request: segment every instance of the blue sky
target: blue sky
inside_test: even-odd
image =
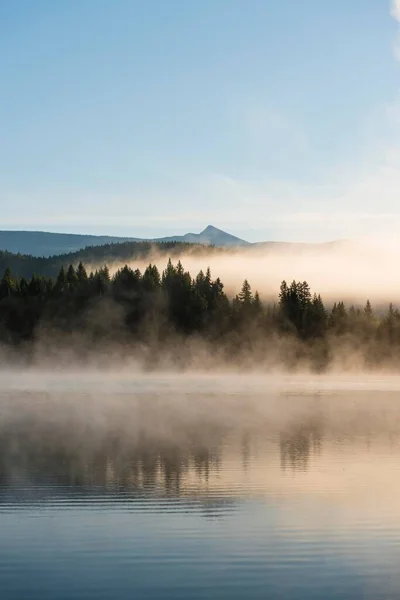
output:
[[[383,0],[140,0],[15,0],[0,2],[0,227],[150,236],[200,230],[210,223],[251,240],[273,239],[319,240],[375,234],[394,235],[400,225],[400,50],[396,49],[400,32],[400,6]]]

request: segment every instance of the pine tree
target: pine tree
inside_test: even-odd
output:
[[[370,299],[368,299],[364,308],[364,314],[367,319],[371,319],[373,317],[373,313],[371,304],[369,300]]]
[[[171,258],[169,258],[166,269],[163,271],[162,276],[162,287],[167,290],[170,288],[174,279],[176,274],[176,270],[174,266],[172,264]]]
[[[10,269],[7,267],[0,283],[0,298],[10,297],[16,289],[16,283],[14,280]]]
[[[86,282],[88,279],[87,273],[85,268],[81,261],[80,262],[77,269],[76,274],[78,281],[82,282]]]
[[[262,312],[262,305],[258,291],[256,291],[254,296],[253,303],[253,307],[256,314],[258,314]]]
[[[105,265],[100,269],[99,273],[102,279],[105,283],[109,283],[111,282],[111,278],[108,266],[106,265]]]
[[[181,277],[184,275],[184,271],[183,266],[180,260],[179,259],[177,265],[176,269],[176,273]]]
[[[29,286],[27,280],[23,277],[22,277],[19,283],[19,289],[21,296],[28,296],[29,292]]]
[[[61,266],[59,273],[57,277],[55,288],[56,293],[61,293],[65,291],[66,290],[68,286],[67,281],[67,277],[65,271],[64,266]]]
[[[68,284],[70,289],[74,288],[77,282],[77,277],[76,272],[72,264],[70,264],[67,271],[66,278]]]
[[[161,283],[161,279],[159,271],[155,265],[150,264],[144,272],[142,282],[143,280],[143,286],[146,292],[153,292],[160,288]]]
[[[238,295],[238,300],[244,305],[251,305],[251,304],[253,300],[253,296],[251,291],[251,287],[247,279],[245,279],[242,286],[240,293]]]
[[[322,299],[320,295],[314,294],[312,300],[311,305],[308,311],[307,318],[307,330],[306,335],[313,337],[318,337],[322,336],[325,332],[326,327],[327,323],[327,313],[324,306]]]

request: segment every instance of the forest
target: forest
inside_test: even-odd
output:
[[[0,249],[0,273],[4,272],[6,268],[10,268],[16,277],[30,278],[34,274],[40,274],[56,278],[61,267],[70,264],[77,265],[81,262],[92,265],[106,264],[111,265],[115,263],[122,264],[135,260],[150,260],[152,255],[156,254],[161,257],[165,257],[165,262],[171,257],[176,259],[183,254],[197,255],[201,257],[212,254],[232,253],[233,249],[181,242],[157,242],[143,241],[139,242],[126,242],[105,244],[98,246],[88,246],[77,251],[46,257],[33,256],[28,254],[15,253]]]
[[[400,313],[391,303],[385,312],[375,313],[368,299],[364,307],[350,306],[339,300],[328,308],[319,294],[312,293],[306,281],[282,282],[275,303],[264,303],[248,281],[244,281],[239,294],[232,298],[228,297],[219,278],[214,279],[209,268],[192,277],[179,260],[175,265],[170,258],[163,272],[151,264],[142,272],[126,265],[111,275],[107,265],[89,273],[81,261],[76,268],[71,264],[66,268],[61,266],[56,277],[33,275],[29,278],[14,275],[10,268],[6,268],[0,282],[0,342],[4,348],[12,348],[29,355],[37,342],[45,340],[44,346],[50,355],[54,348],[74,343],[79,352],[123,347],[125,353],[137,351],[142,353],[150,364],[156,366],[161,356],[172,349],[177,361],[184,365],[186,340],[194,340],[228,363],[246,365],[279,363],[290,369],[305,363],[315,370],[325,370],[340,356],[344,365],[356,356],[359,363],[368,368],[387,366],[394,369],[400,356]]]

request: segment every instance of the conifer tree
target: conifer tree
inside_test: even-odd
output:
[[[99,273],[103,281],[110,284],[111,278],[108,266],[106,265],[105,265],[100,269]]]
[[[253,298],[251,287],[247,279],[245,279],[242,286],[240,293],[238,294],[238,298],[241,303],[247,306],[252,304]]]
[[[253,306],[256,314],[260,314],[262,311],[262,305],[258,291],[256,291],[254,297],[253,302]]]
[[[4,274],[0,283],[0,298],[4,298],[8,297],[12,295],[16,288],[16,283],[13,278],[10,268],[6,268]]]
[[[372,307],[370,302],[369,299],[368,299],[364,308],[364,315],[369,319],[371,319],[373,315]]]
[[[86,282],[88,279],[87,273],[85,268],[81,261],[77,267],[76,274],[77,278],[79,282]]]
[[[74,288],[77,282],[77,277],[76,272],[72,264],[70,264],[67,271],[66,278],[68,284],[70,289]]]

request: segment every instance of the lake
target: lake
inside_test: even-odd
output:
[[[400,378],[270,377],[255,375],[205,375],[63,374],[8,372],[0,376],[0,587],[2,600],[51,599],[237,599],[286,598],[295,599],[400,598]]]

